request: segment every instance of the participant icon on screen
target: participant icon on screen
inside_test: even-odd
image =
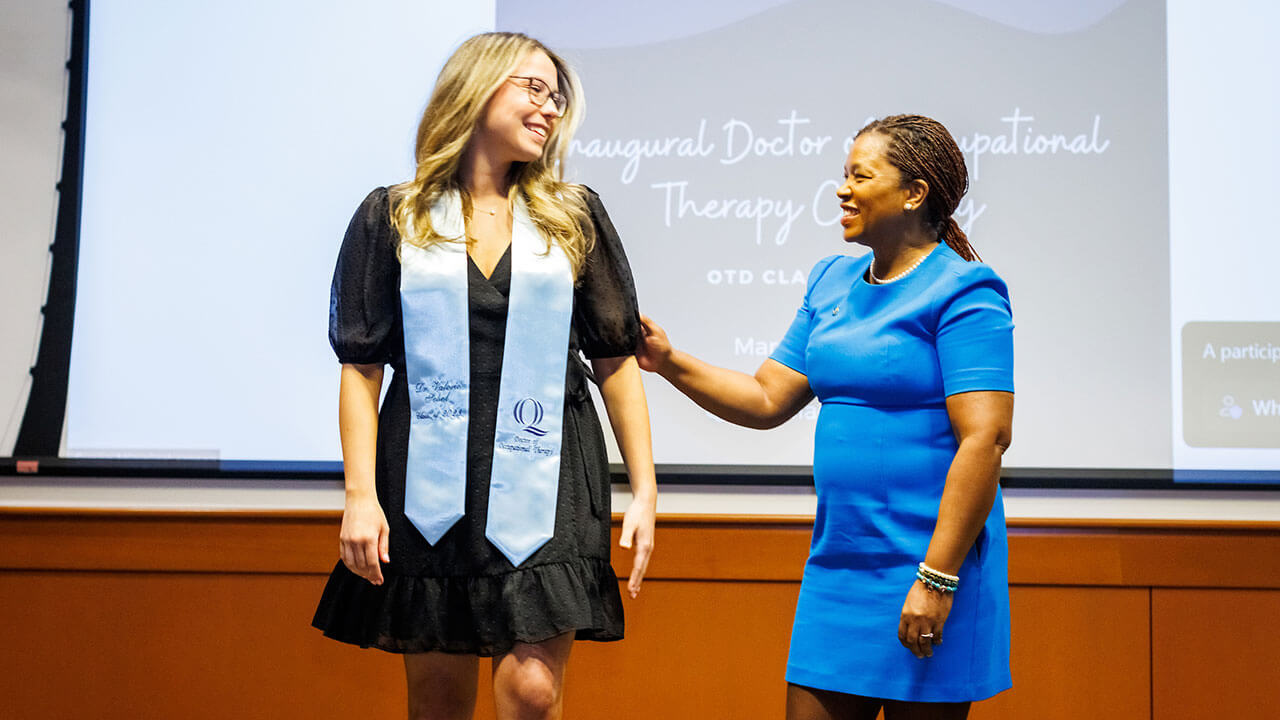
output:
[[[1220,416],[1236,420],[1240,419],[1243,415],[1243,408],[1236,404],[1233,396],[1227,395],[1222,398],[1223,406],[1219,412]]]

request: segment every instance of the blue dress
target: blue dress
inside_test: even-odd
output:
[[[871,258],[826,257],[811,271],[803,305],[772,358],[806,375],[821,406],[816,428],[813,472],[818,502],[810,554],[805,567],[794,623],[786,677],[789,683],[825,690],[897,700],[951,702],[984,699],[1010,687],[1006,530],[1000,495],[959,572],[961,580],[940,644],[931,658],[918,659],[899,643],[897,632],[902,606],[933,532],[946,475],[958,446],[945,407],[946,396],[971,391],[1012,391],[1012,320],[1006,285],[987,264],[965,261],[942,243],[912,273],[890,284],[872,285],[864,278]]]

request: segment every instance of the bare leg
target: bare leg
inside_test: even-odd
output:
[[[460,655],[437,652],[404,654],[408,696],[409,720],[470,720],[474,712],[478,680],[478,657],[471,655]]]
[[[786,716],[787,720],[875,720],[882,704],[878,699],[806,687],[789,683],[787,687],[787,699]]]
[[[566,633],[550,640],[534,644],[518,643],[510,652],[494,658],[492,670],[496,713],[498,720],[558,720],[562,714],[564,676],[574,637],[573,633]]]
[[[885,720],[963,720],[967,718],[971,703],[967,702],[948,703],[932,702],[910,702],[885,700]]]

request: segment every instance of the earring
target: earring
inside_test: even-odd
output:
[[[904,205],[904,211],[911,211],[914,207],[909,203]]]

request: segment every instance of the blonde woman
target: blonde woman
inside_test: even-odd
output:
[[[339,409],[346,489],[338,562],[312,623],[336,640],[403,654],[411,718],[469,718],[476,702],[478,657],[491,657],[495,705],[500,718],[559,718],[565,668],[573,640],[617,640],[624,632],[619,584],[609,563],[610,479],[600,424],[587,390],[588,380],[597,382],[630,477],[633,499],[624,516],[621,545],[635,548],[628,593],[638,594],[653,543],[656,494],[647,409],[633,352],[641,333],[634,286],[620,242],[597,195],[560,179],[564,156],[582,111],[582,94],[573,71],[545,46],[521,34],[491,32],[467,40],[443,67],[419,127],[413,180],[369,193],[350,223],[338,259],[331,295],[330,340],[342,364]],[[395,370],[381,407],[377,404],[385,365]]]

